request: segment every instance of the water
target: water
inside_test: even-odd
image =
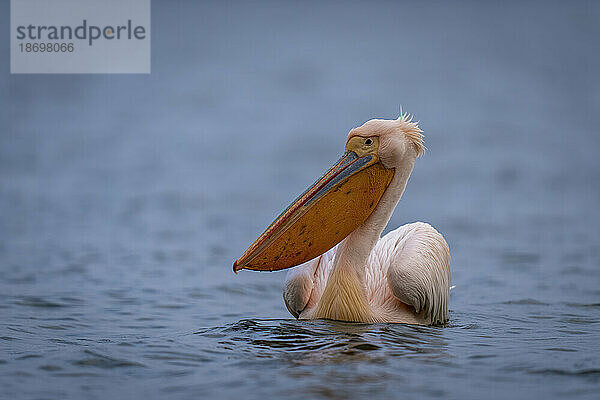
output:
[[[598,160],[600,115],[599,5],[595,3],[421,4],[230,5],[154,2],[152,16],[152,74],[148,76],[10,76],[7,62],[1,63],[0,208],[0,397],[14,399],[153,398],[391,398],[595,398],[600,387],[600,164]],[[453,280],[449,326],[363,325],[324,321],[297,322],[286,312],[281,295],[284,273],[231,272],[231,264],[282,208],[340,156],[347,130],[372,117],[396,117],[400,105],[421,120],[429,150],[418,163],[389,228],[417,220],[429,221],[445,235],[451,247]],[[3,2],[2,26],[8,26],[8,2]]]

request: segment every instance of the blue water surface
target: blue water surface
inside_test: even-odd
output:
[[[0,66],[0,397],[8,399],[229,399],[474,398],[597,398],[600,387],[600,67],[600,4],[596,2],[434,2],[209,3],[153,0],[151,75],[10,75],[7,57]],[[329,321],[296,321],[287,313],[280,294],[285,273],[232,272],[231,264],[286,205],[342,154],[347,131],[373,117],[396,118],[401,106],[420,120],[429,150],[418,162],[388,229],[417,220],[429,222],[445,235],[452,252],[453,289],[448,327],[349,324]],[[9,27],[8,1],[1,3],[0,26]],[[0,52],[10,54],[6,27]]]

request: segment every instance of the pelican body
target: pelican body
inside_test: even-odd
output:
[[[283,295],[286,306],[292,315],[300,319],[328,319],[355,322],[405,323],[426,325],[446,323],[448,319],[448,302],[450,286],[449,249],[444,237],[427,223],[419,222],[404,225],[381,237],[405,189],[416,160],[424,151],[422,131],[409,115],[403,113],[397,120],[373,119],[349,132],[343,156],[319,179],[290,205],[264,232],[233,265],[234,272],[244,269],[263,271],[273,271],[291,268],[287,274]]]

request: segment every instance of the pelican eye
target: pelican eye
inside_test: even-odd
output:
[[[367,138],[364,143],[364,144],[368,146],[372,144],[373,142],[371,138]]]

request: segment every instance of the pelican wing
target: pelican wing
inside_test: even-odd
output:
[[[382,262],[388,264],[387,273],[387,281],[395,297],[404,303],[414,307],[416,312],[425,316],[431,324],[445,323],[448,319],[448,310],[449,288],[451,278],[449,265],[450,257],[448,245],[441,234],[428,224],[420,222],[416,222],[402,226],[389,233],[379,240],[374,250]]]
[[[315,284],[314,279],[314,274],[321,260],[322,255],[314,259],[296,267],[289,269],[284,285],[283,296],[285,304],[288,310],[295,318],[299,318],[300,313],[305,309],[308,303]]]
[[[333,262],[337,248],[337,246],[320,256],[299,266],[289,269],[286,276],[283,293],[284,301],[288,311],[298,319],[302,311],[315,305],[319,300],[324,289],[329,273],[333,266]]]

